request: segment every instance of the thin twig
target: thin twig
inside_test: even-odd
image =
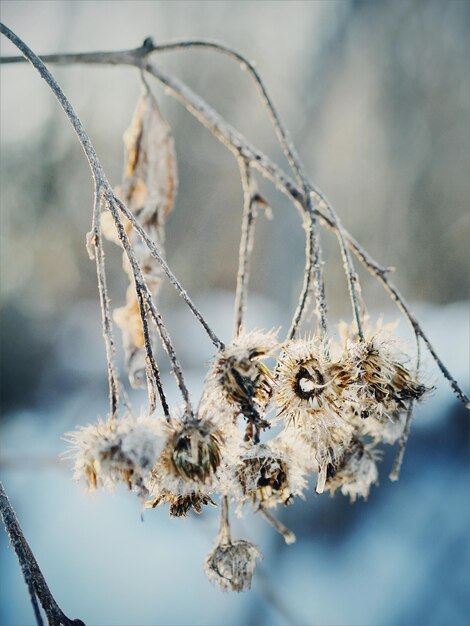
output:
[[[192,301],[187,292],[178,281],[172,272],[161,253],[157,245],[149,236],[145,230],[137,220],[133,214],[120,200],[117,196],[114,196],[114,200],[119,210],[128,220],[147,246],[151,254],[159,263],[178,292],[181,297],[185,301],[195,317],[200,323],[217,349],[223,349],[225,344],[217,337],[204,318]]]
[[[397,451],[392,469],[389,475],[389,479],[392,481],[397,481],[399,477],[410,432],[413,415],[414,405],[414,401],[412,398],[409,403],[403,431],[400,438]],[[418,378],[421,358],[420,344],[419,337],[417,339],[417,347],[416,360],[415,375],[416,379]]]
[[[97,278],[101,309],[102,317],[102,329],[105,342],[105,348],[108,372],[108,378],[110,401],[110,419],[114,418],[117,412],[119,397],[119,380],[116,373],[114,361],[115,347],[113,328],[110,314],[107,287],[104,253],[100,228],[100,220],[102,197],[102,191],[100,186],[95,191],[92,231],[87,235],[87,246],[90,256],[95,258],[96,264]]]
[[[38,624],[43,624],[38,612],[37,602],[33,601],[33,595],[37,596],[46,615],[50,626],[85,626],[81,620],[71,620],[62,611],[53,597],[28,543],[25,538],[15,513],[10,503],[2,483],[0,481],[0,511],[8,537],[16,553],[27,585],[30,591],[33,607]]]
[[[170,411],[166,396],[164,391],[160,373],[153,351],[152,344],[147,319],[147,313],[144,301],[140,290],[137,291],[139,309],[141,318],[144,341],[144,345],[146,353],[146,370],[149,393],[149,401],[150,405],[148,413],[153,414],[156,409],[156,404],[155,387],[156,387],[160,400],[165,418],[170,418]]]
[[[229,517],[229,508],[230,508],[228,496],[222,496],[221,499],[220,522],[219,540],[219,544],[224,544],[231,543],[231,533]]]
[[[285,543],[289,545],[295,543],[296,539],[294,532],[289,529],[279,520],[267,509],[260,505],[259,510],[263,516],[274,528],[284,539]]]
[[[247,297],[250,274],[250,265],[253,247],[254,237],[254,231],[257,214],[251,179],[250,165],[248,161],[240,158],[239,163],[243,194],[243,209],[241,234],[235,303],[235,312],[234,335],[238,335],[244,323],[244,316],[247,304]]]
[[[106,194],[106,201],[109,209],[113,217],[118,234],[120,240],[132,269],[135,282],[135,287],[138,297],[148,308],[150,314],[156,326],[163,345],[169,357],[173,373],[185,404],[185,415],[190,418],[193,414],[188,390],[185,383],[183,373],[175,352],[172,341],[152,298],[151,294],[147,286],[136,256],[120,218],[119,210],[120,206],[124,206],[117,198],[110,189]],[[145,317],[145,307],[144,309],[144,319]]]
[[[364,334],[362,322],[361,309],[360,300],[361,302],[359,280],[353,264],[349,250],[346,242],[344,230],[338,216],[331,205],[318,190],[311,190],[311,192],[320,197],[324,202],[330,215],[339,244],[343,261],[343,266],[347,280],[352,309],[357,329],[358,336],[360,341],[364,341]]]

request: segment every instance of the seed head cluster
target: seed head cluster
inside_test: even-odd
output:
[[[215,356],[206,379],[197,416],[172,416],[165,420],[154,417],[128,417],[81,428],[70,436],[75,451],[75,478],[83,478],[88,488],[112,487],[121,482],[142,497],[148,509],[167,504],[170,517],[186,517],[190,511],[200,514],[207,505],[217,506],[217,498],[234,503],[240,516],[249,508],[268,514],[268,510],[291,503],[298,497],[303,497],[312,473],[316,478],[315,491],[344,494],[353,502],[359,498],[367,499],[372,486],[378,483],[378,463],[381,458],[380,445],[394,443],[402,436],[410,401],[420,401],[429,389],[414,376],[391,336],[381,329],[370,332],[364,341],[358,341],[348,329],[342,329],[342,341],[337,345],[314,336],[278,343],[275,333],[258,331],[243,333]],[[209,579],[225,589],[240,591],[250,588],[257,560],[261,555],[254,545],[244,540],[231,540],[227,521],[224,517],[224,531],[206,560],[205,567]],[[276,424],[276,435],[270,438],[261,432]],[[284,537],[291,542],[292,532]],[[260,443],[260,433],[267,440]],[[269,358],[270,367],[262,361]]]

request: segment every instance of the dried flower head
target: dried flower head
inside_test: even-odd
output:
[[[74,478],[78,480],[84,479],[89,489],[95,489],[99,486],[112,487],[117,483],[122,482],[142,496],[146,494],[146,480],[158,457],[161,447],[161,433],[157,420],[147,417],[141,417],[135,418],[129,415],[121,419],[88,425],[68,434],[69,441],[72,445],[71,450],[75,459]]]
[[[205,571],[210,581],[215,583],[225,590],[230,589],[234,591],[240,592],[251,588],[252,579],[256,566],[256,559],[263,557],[255,545],[245,540],[238,540],[233,542],[218,543],[214,549],[207,557],[205,561]]]
[[[323,490],[328,466],[340,458],[351,439],[353,432],[353,426],[347,418],[343,396],[344,392],[351,380],[352,374],[346,363],[332,362],[327,353],[325,344],[317,339],[293,340],[286,345],[277,367],[278,376],[275,389],[275,400],[279,409],[278,415],[284,418],[286,425],[284,437],[292,443],[300,437],[306,445],[302,446],[303,450],[303,461],[307,467],[318,472],[319,476],[316,489],[320,494]]]
[[[169,513],[170,517],[186,517],[190,510],[192,510],[199,515],[202,511],[204,505],[210,504],[213,506],[217,506],[210,496],[202,492],[193,491],[185,494],[176,494],[166,490],[162,490],[159,495],[152,498],[145,503],[146,508],[154,508],[161,504],[169,504]]]
[[[254,504],[271,507],[280,503],[289,504],[295,495],[300,495],[305,485],[305,480],[299,467],[294,467],[294,460],[289,451],[280,449],[274,444],[259,444],[251,446],[241,455],[235,469],[236,478],[242,493],[241,502],[250,501]]]
[[[167,440],[159,461],[160,470],[162,473],[167,472],[175,477],[198,483],[207,483],[215,473],[221,462],[221,445],[223,441],[221,430],[208,418],[200,419],[188,419],[172,418],[167,427]]]
[[[265,428],[269,424],[261,417],[271,396],[272,378],[269,369],[262,363],[261,359],[273,355],[278,346],[275,332],[266,332],[255,330],[247,333],[242,332],[231,343],[218,353],[212,369],[209,375],[206,389],[207,401],[217,407],[221,399],[244,415],[248,421],[260,428]]]
[[[287,421],[295,422],[304,415],[320,410],[326,413],[339,415],[343,407],[342,393],[350,382],[353,374],[346,363],[333,363],[327,354],[324,343],[315,338],[292,340],[283,346],[284,350],[278,362],[277,371],[278,375],[275,388],[275,399],[279,409],[279,415]]]
[[[329,466],[325,488],[334,494],[339,488],[344,495],[349,495],[352,503],[359,497],[367,499],[371,485],[378,483],[378,472],[376,462],[380,457],[379,453],[370,445],[366,444],[358,438],[353,438],[350,447],[343,454],[342,458],[334,465]]]
[[[397,347],[397,342],[392,334],[390,326],[384,327],[377,323],[376,328],[368,329],[365,342],[357,342],[349,339],[344,327],[341,332],[346,333],[344,359],[355,372],[354,378],[347,390],[346,394],[351,412],[355,417],[357,428],[361,433],[371,436],[374,440],[392,444],[397,441],[402,433],[404,425],[404,414],[411,400],[419,401],[429,389],[417,379],[405,365],[406,358]]]

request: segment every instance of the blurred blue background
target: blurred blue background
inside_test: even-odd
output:
[[[106,370],[94,271],[83,244],[91,221],[92,186],[87,164],[65,116],[35,72],[28,66],[1,66],[1,420],[0,475],[33,550],[57,600],[67,614],[84,620],[88,626],[200,625],[463,625],[469,623],[469,418],[426,356],[425,377],[438,388],[417,412],[399,483],[387,481],[394,453],[389,448],[381,467],[380,488],[373,488],[369,500],[352,505],[343,497],[315,496],[311,486],[306,500],[280,512],[283,521],[297,533],[297,543],[288,547],[260,520],[251,516],[235,522],[237,533],[258,543],[265,556],[249,593],[228,595],[209,585],[201,566],[217,531],[217,510],[184,520],[170,520],[165,509],[146,512],[141,523],[139,503],[127,492],[88,494],[71,480],[70,463],[58,459],[66,447],[62,434],[107,412]],[[2,1],[2,20],[39,53],[135,48],[150,34],[157,42],[178,38],[211,38],[231,45],[255,61],[314,180],[333,202],[347,228],[384,265],[396,265],[395,281],[409,301],[446,365],[469,391],[469,268],[470,126],[470,3],[463,1],[214,2]],[[155,84],[155,92],[174,131],[181,183],[176,206],[167,226],[167,256],[170,264],[220,337],[230,337],[241,217],[241,191],[236,163],[230,154]],[[248,325],[268,327],[289,324],[302,280],[304,237],[297,213],[278,192],[259,181],[273,208],[273,220],[258,219]],[[129,68],[69,66],[51,68],[85,124],[112,183],[119,183],[122,166],[122,132],[127,128],[140,89],[138,73]],[[227,59],[206,51],[159,55],[155,61],[187,82],[257,145],[285,165],[248,77]],[[195,399],[200,392],[212,346],[169,286],[163,287],[161,304]],[[0,537],[0,624],[7,626],[32,625],[34,616],[14,553],[3,532]],[[351,317],[335,238],[324,233],[327,295],[332,322]],[[383,311],[390,321],[399,315],[378,286],[362,272],[363,291],[373,317]],[[110,289],[113,307],[123,304],[126,286],[119,250],[109,245]],[[164,358],[160,359],[172,401],[178,401]],[[397,332],[412,345],[410,331],[402,320]],[[145,406],[145,394],[133,393],[134,407]],[[2,38],[1,54],[15,54],[11,45]]]

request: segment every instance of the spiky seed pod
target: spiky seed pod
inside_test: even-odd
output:
[[[191,509],[197,514],[201,514],[204,506],[210,504],[213,506],[217,506],[210,496],[202,492],[195,492],[195,491],[180,495],[171,492],[167,490],[162,490],[158,496],[152,498],[145,503],[146,508],[155,508],[161,504],[169,504],[169,513],[170,517],[186,517]]]
[[[354,429],[345,412],[343,394],[353,375],[347,364],[332,362],[328,356],[324,343],[316,338],[290,341],[285,347],[277,368],[278,375],[275,390],[275,400],[279,410],[278,415],[284,418],[286,425],[285,438],[294,441],[299,436],[304,442],[302,457],[306,467],[319,473],[316,490],[322,493],[328,465],[336,462],[350,442]]]
[[[238,540],[233,542],[218,543],[214,549],[207,557],[205,561],[205,570],[209,580],[214,583],[218,584],[223,590],[228,590],[229,588],[233,591],[240,592],[251,588],[252,579],[256,566],[256,559],[263,558],[255,545],[245,540]]]
[[[347,364],[332,362],[326,355],[324,345],[317,339],[308,339],[294,340],[284,346],[284,351],[279,360],[277,368],[278,375],[275,390],[275,399],[279,409],[278,415],[283,417],[287,421],[294,422],[304,414],[308,414],[321,409],[329,414],[339,416],[342,411],[343,405],[342,395],[344,390],[351,381],[353,374],[348,368]]]
[[[288,466],[281,454],[276,454],[267,446],[263,444],[258,444],[241,457],[235,471],[237,480],[240,485],[245,500],[251,500],[253,504],[262,504],[266,506],[271,506],[280,502],[287,503],[293,494],[289,492]]]
[[[388,420],[397,422],[400,413],[406,410],[410,400],[419,401],[429,389],[417,379],[405,365],[407,358],[398,347],[398,343],[392,332],[392,325],[384,326],[379,321],[374,327],[366,328],[366,340],[362,342],[357,342],[351,339],[352,331],[345,325],[340,325],[340,331],[343,336],[344,344],[344,354],[343,359],[355,373],[353,380],[348,388],[347,395],[352,410],[361,418],[366,420],[370,417],[384,423]]]
[[[209,418],[184,420],[177,418],[173,418],[168,425],[168,434],[167,441],[159,461],[162,473],[166,471],[176,477],[199,483],[206,483],[215,473],[221,462],[221,451],[220,447],[223,441],[222,433]]]
[[[83,427],[67,435],[71,445],[71,451],[75,459],[74,478],[78,480],[83,479],[90,491],[100,486],[111,488],[118,483],[122,482],[143,496],[147,493],[145,483],[158,457],[161,447],[161,433],[158,422],[154,418],[142,417],[135,418],[130,415],[119,420],[101,422]]]
[[[366,501],[369,494],[370,487],[378,482],[378,472],[376,462],[380,458],[380,454],[372,445],[368,445],[358,438],[353,438],[350,447],[343,454],[341,459],[334,465],[328,467],[327,477],[325,488],[334,494],[339,488],[344,495],[348,495],[353,503],[360,496]]]
[[[221,399],[244,415],[246,419],[258,428],[266,428],[269,424],[261,417],[271,396],[272,386],[272,377],[268,368],[262,363],[260,359],[273,355],[278,346],[275,333],[255,330],[248,333],[241,333],[231,343],[218,353],[212,369],[209,375],[206,390],[206,394],[209,403],[217,406]]]

